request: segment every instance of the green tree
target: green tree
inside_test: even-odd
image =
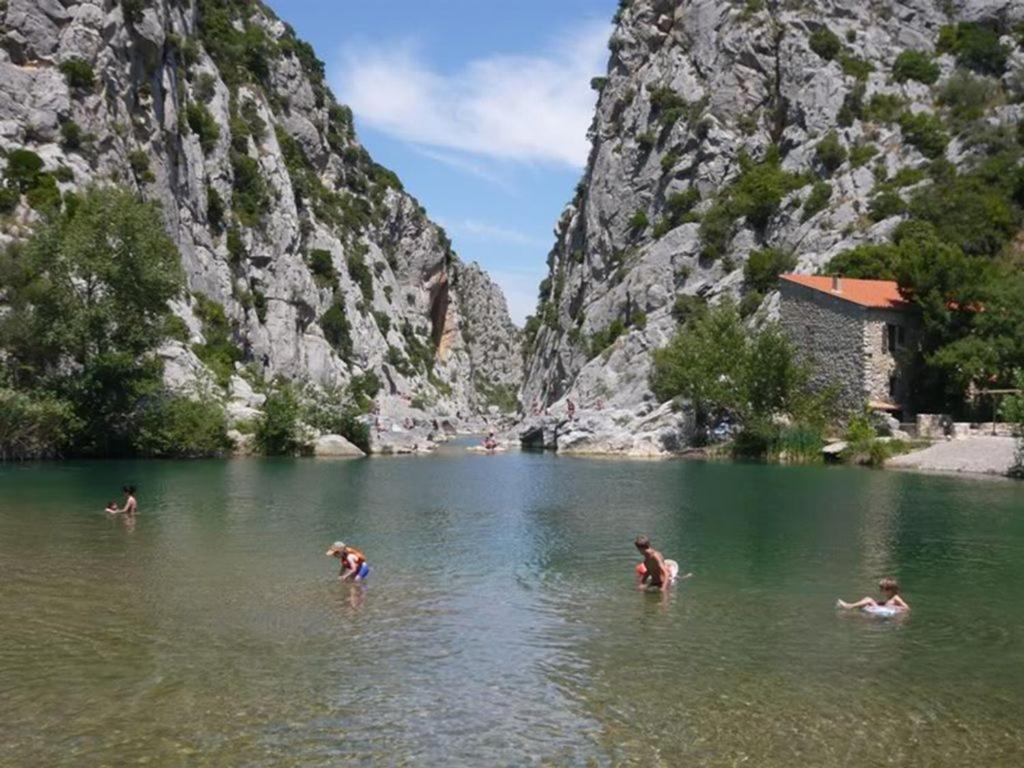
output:
[[[17,389],[48,391],[69,402],[82,426],[75,438],[77,452],[103,454],[129,450],[133,416],[139,400],[159,388],[161,365],[151,354],[167,335],[168,301],[180,293],[183,282],[177,249],[166,234],[159,210],[119,188],[88,189],[69,210],[45,223],[21,246],[10,247],[0,261],[0,282],[4,287],[8,310],[0,319],[0,341],[9,382]]]
[[[158,210],[120,189],[95,188],[82,195],[73,210],[44,225],[20,248],[9,249],[5,259],[4,280],[10,288],[9,305],[14,313],[0,321],[4,346],[13,360],[16,374],[33,380],[57,374],[67,362],[86,369],[97,356],[117,351],[140,357],[153,349],[162,339],[165,318],[169,315],[167,302],[182,291],[183,282],[177,249],[166,233]]]
[[[654,351],[650,388],[662,402],[681,396],[690,400],[699,421],[704,422],[715,413],[740,411],[745,401],[744,360],[747,348],[747,337],[735,306],[723,305],[696,315],[687,326],[685,332],[677,333],[667,347]]]
[[[30,394],[0,387],[0,461],[14,461],[53,458],[59,456],[66,447],[74,428],[74,417],[69,404],[45,393]]]
[[[1001,406],[1000,413],[1001,418],[1013,425],[1017,438],[1017,447],[1014,464],[1010,471],[1011,476],[1024,479],[1024,370],[1017,370],[1014,377],[1014,386],[1020,393],[1005,398]]]
[[[263,407],[262,415],[257,422],[255,433],[255,444],[262,453],[269,456],[292,455],[306,451],[307,447],[302,440],[300,432],[300,418],[302,414],[302,407],[292,385],[283,382],[277,384],[268,395]]]
[[[195,458],[225,455],[231,450],[232,444],[227,435],[227,418],[224,408],[218,403],[209,399],[201,400],[163,393],[146,404],[140,417],[134,447],[143,456],[167,458]]]
[[[807,371],[797,360],[794,350],[777,325],[770,324],[757,331],[746,331],[735,305],[726,303],[692,316],[684,328],[676,334],[667,346],[654,352],[650,387],[660,400],[684,398],[690,402],[699,425],[704,426],[725,416],[742,427],[747,436],[738,442],[738,450],[763,454],[777,441],[780,433],[775,421],[783,415],[808,423],[823,421],[827,397],[810,394]]]

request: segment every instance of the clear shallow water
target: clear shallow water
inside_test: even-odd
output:
[[[78,463],[0,468],[0,765],[408,765],[1007,766],[1024,764],[1024,485],[860,470],[675,462],[630,462],[519,454],[480,457],[452,449],[440,456],[347,462],[244,460],[225,462]],[[640,531],[697,575],[664,598],[632,589],[633,538]],[[899,577],[913,612],[904,622],[836,614],[835,597],[860,598],[886,573]],[[324,549],[339,536],[367,551],[375,571],[365,589],[340,584]],[[102,507],[124,481],[139,485],[141,514],[133,530],[105,516]]]

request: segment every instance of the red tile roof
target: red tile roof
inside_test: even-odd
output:
[[[893,281],[839,278],[837,291],[834,287],[834,278],[830,276],[822,276],[783,274],[779,279],[810,288],[865,307],[884,309],[904,309],[910,304],[900,293],[897,283]]]

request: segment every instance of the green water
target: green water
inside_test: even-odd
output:
[[[441,456],[344,462],[243,460],[225,462],[79,463],[0,468],[0,761],[1,765],[316,766],[358,765],[1007,766],[1024,764],[1024,485],[861,470],[670,462],[632,462],[515,454],[487,457],[450,449]],[[696,576],[664,597],[634,591],[632,538],[641,531]],[[904,622],[837,614],[833,600],[867,594],[881,575],[897,576],[914,611]],[[324,549],[338,537],[364,548],[375,570],[365,589],[338,583]],[[102,507],[124,481],[138,484],[141,515],[133,529],[104,515]]]

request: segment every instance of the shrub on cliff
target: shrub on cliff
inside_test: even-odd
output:
[[[191,131],[196,135],[205,154],[211,152],[216,145],[220,135],[219,126],[205,105],[194,101],[186,107],[186,121]]]
[[[823,59],[830,61],[838,55],[843,47],[842,42],[831,30],[824,26],[815,30],[811,35],[809,39],[810,49]]]
[[[353,353],[353,344],[351,336],[351,327],[346,314],[343,296],[336,294],[334,301],[328,309],[321,317],[319,323],[325,338],[343,360],[350,360]]]
[[[796,257],[791,253],[775,248],[767,248],[751,252],[744,266],[744,279],[748,287],[762,294],[774,289],[778,282],[779,275],[794,268],[796,264]]]
[[[364,301],[368,304],[372,303],[374,296],[374,286],[372,273],[365,261],[365,256],[362,249],[356,249],[348,255],[346,261],[349,276],[359,289]]]
[[[242,359],[242,351],[234,341],[234,330],[225,313],[223,305],[197,293],[195,313],[202,323],[205,342],[194,346],[193,351],[214,374],[220,386],[226,386],[234,370],[234,364]]]
[[[828,132],[818,143],[815,150],[815,158],[829,176],[846,161],[848,154],[845,147],[834,130]]]
[[[915,147],[926,157],[933,159],[943,155],[948,144],[949,138],[939,118],[929,113],[918,113],[904,112],[899,119],[899,123],[904,136],[911,145]]]
[[[922,51],[912,50],[905,50],[898,55],[893,66],[893,77],[896,81],[901,83],[912,80],[929,85],[933,84],[937,81],[940,74],[940,68],[932,59],[930,55]]]
[[[62,62],[59,66],[60,71],[65,77],[66,82],[70,88],[82,90],[92,90],[95,78],[93,69],[90,63],[80,58],[71,58]]]
[[[998,31],[987,25],[973,22],[967,22],[941,28],[936,48],[941,52],[955,53],[959,64],[982,74],[1001,76],[1005,71],[1010,49],[1000,43],[1000,36]]]
[[[748,221],[755,229],[762,230],[779,210],[783,198],[789,193],[805,184],[807,180],[799,175],[785,171],[781,168],[781,159],[777,147],[772,146],[761,162],[755,162],[745,156],[740,156],[741,174],[730,191],[733,208],[738,215],[746,217]]]
[[[810,193],[804,202],[801,217],[801,221],[806,221],[827,207],[832,195],[833,189],[831,185],[826,182],[820,181],[815,183]]]

